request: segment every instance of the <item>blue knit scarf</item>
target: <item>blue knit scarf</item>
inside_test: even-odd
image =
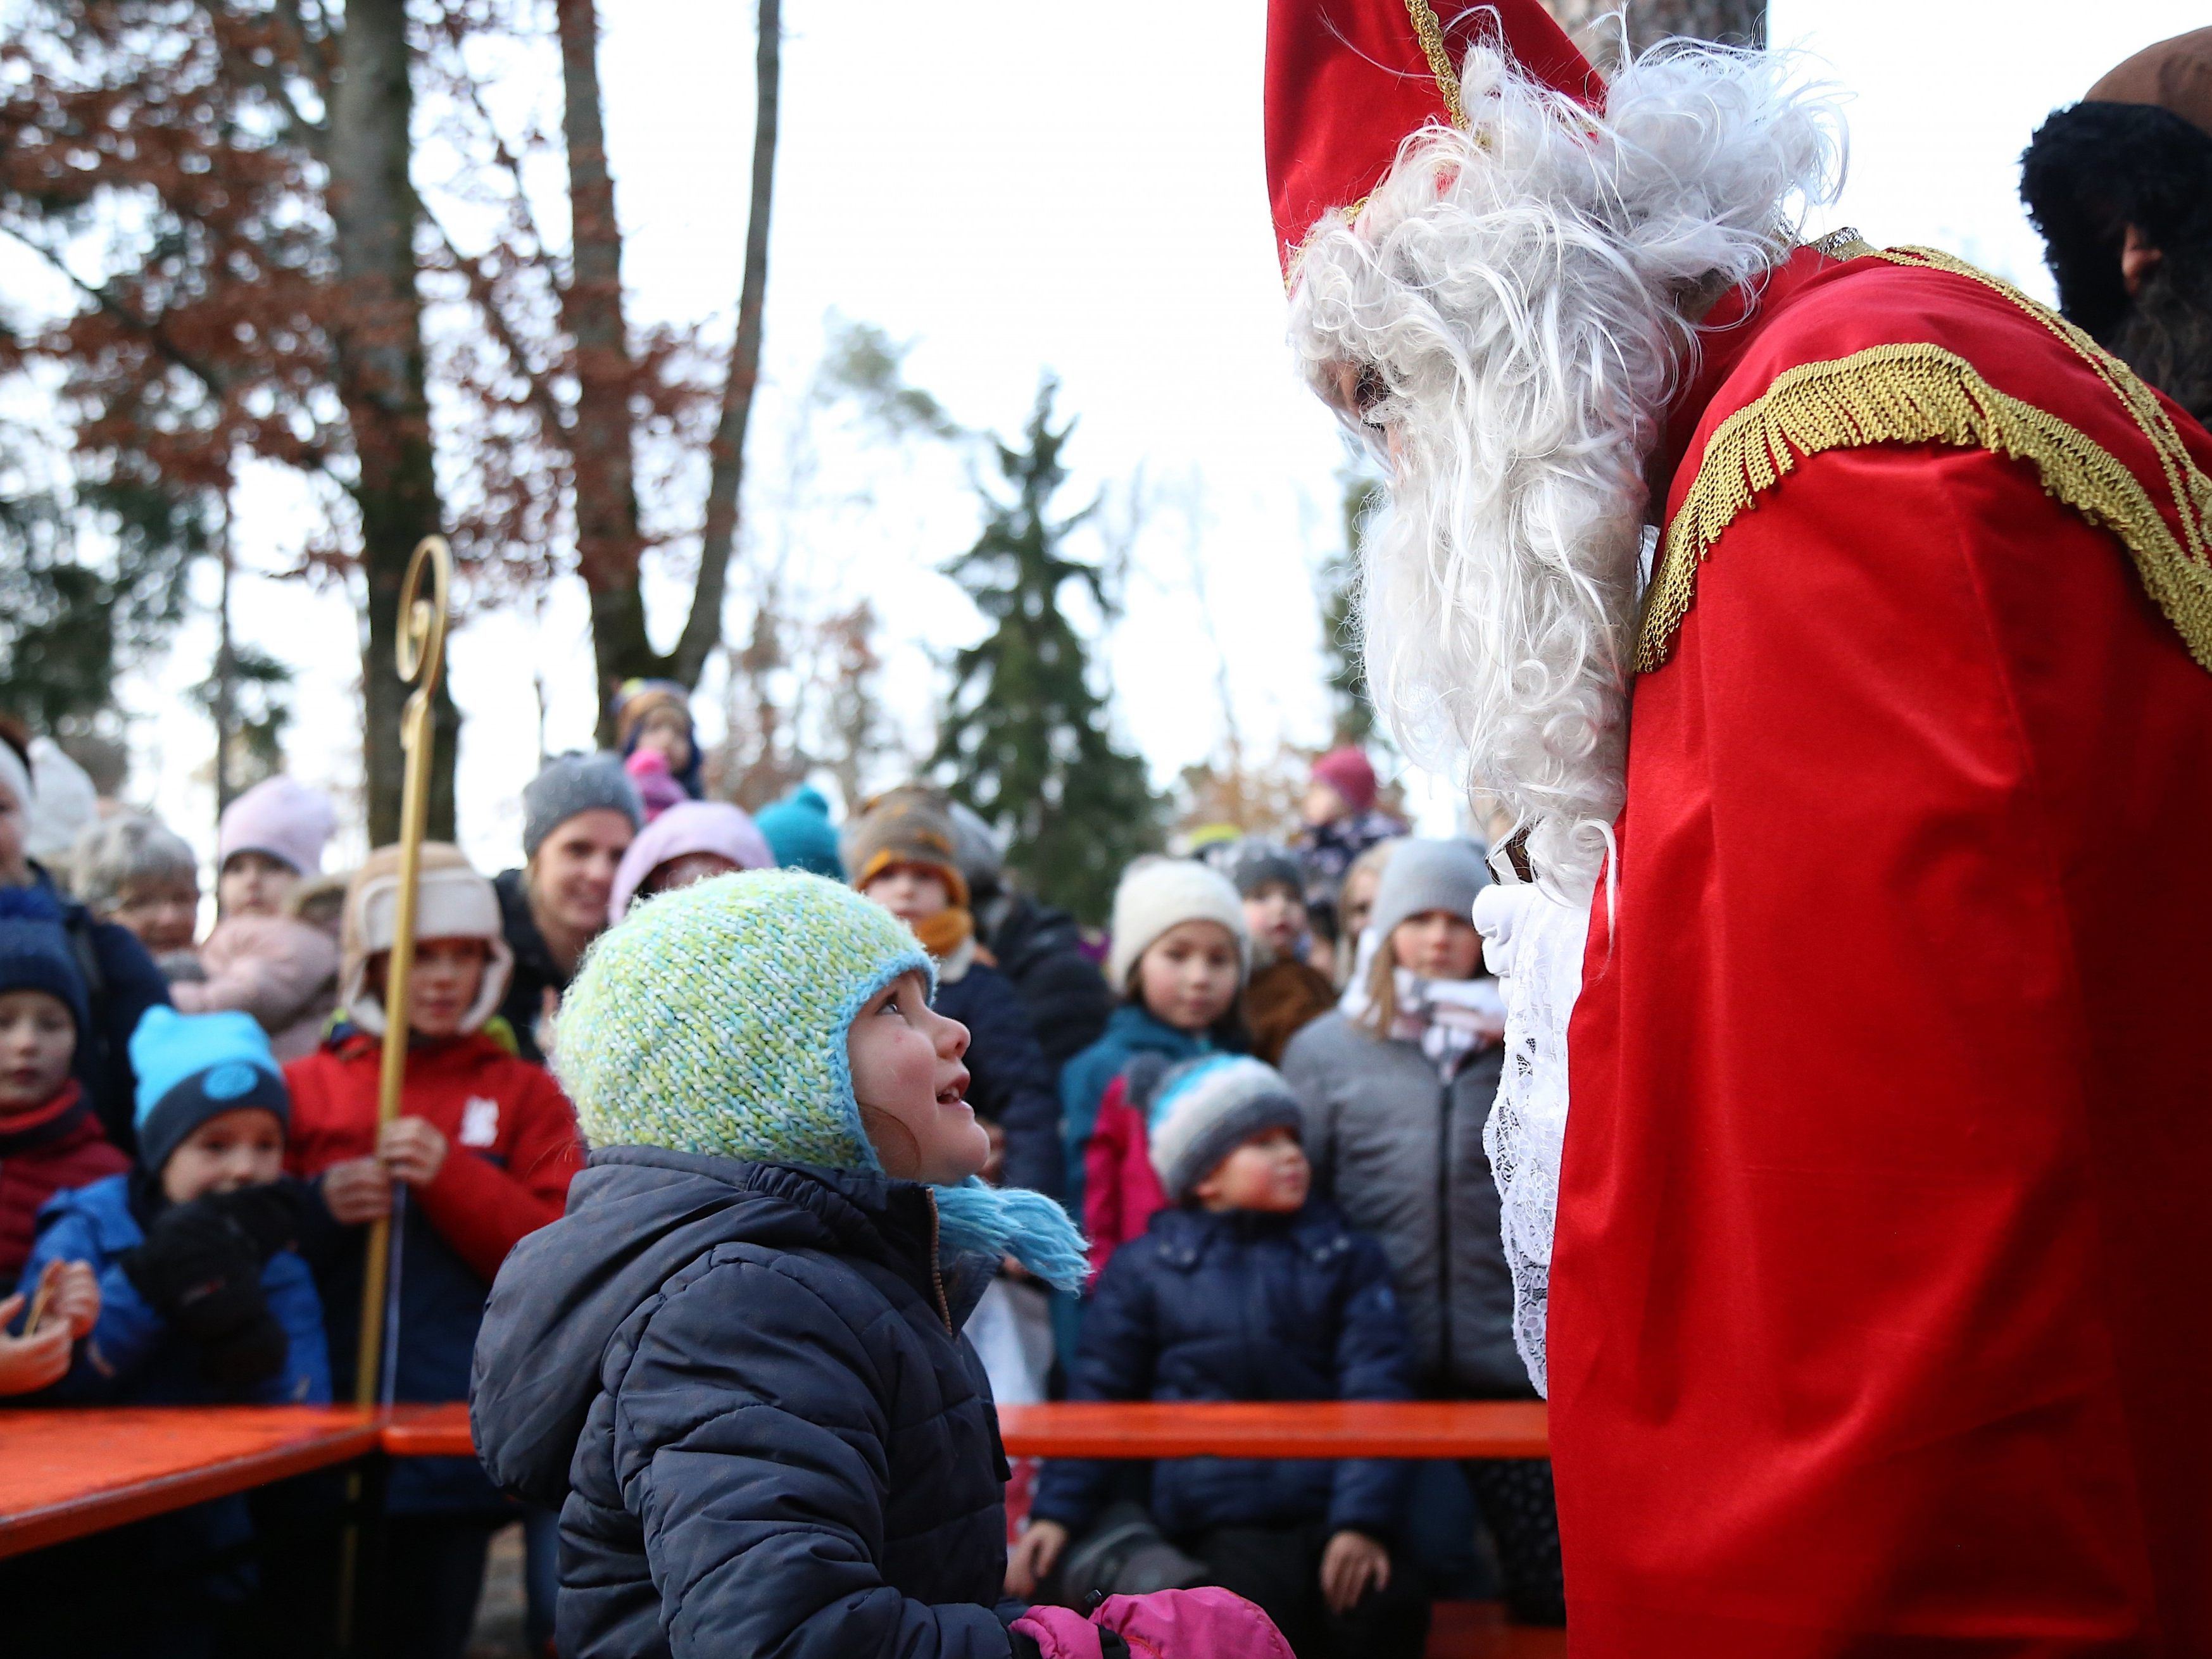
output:
[[[939,1220],[940,1250],[945,1256],[976,1250],[998,1257],[1011,1256],[1029,1271],[1056,1288],[1072,1294],[1081,1290],[1088,1271],[1085,1240],[1060,1204],[1043,1194],[1024,1188],[994,1188],[972,1176],[961,1185],[933,1185]]]

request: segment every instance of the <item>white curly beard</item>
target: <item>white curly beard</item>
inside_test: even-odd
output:
[[[1291,336],[1308,378],[1326,398],[1361,369],[1381,400],[1347,413],[1392,468],[1387,510],[1364,535],[1362,613],[1367,669],[1379,708],[1409,754],[1498,802],[1522,830],[1539,890],[1492,890],[1478,909],[1508,1003],[1507,1071],[1486,1132],[1516,1290],[1515,1336],[1540,1393],[1547,1388],[1546,1330],[1552,1236],[1568,1104],[1567,1043],[1593,893],[1625,796],[1628,662],[1647,505],[1644,472],[1671,392],[1695,362],[1694,302],[1763,274],[1797,241],[1792,204],[1824,198],[1840,173],[1841,125],[1816,91],[1788,88],[1782,58],[1672,43],[1621,70],[1598,118],[1519,77],[1488,48],[1470,54],[1461,82],[1470,131],[1429,128],[1408,139],[1390,176],[1352,218],[1326,220],[1311,233],[1295,276]]]
[[[1498,802],[1522,830],[1537,877],[1587,899],[1623,800],[1628,659],[1647,494],[1644,471],[1670,394],[1696,351],[1687,301],[1759,275],[1796,245],[1792,200],[1823,195],[1840,143],[1826,103],[1787,85],[1778,58],[1672,45],[1622,70],[1600,118],[1522,78],[1487,47],[1469,54],[1461,88],[1472,130],[1428,128],[1409,138],[1391,174],[1352,219],[1324,220],[1310,236],[1296,272],[1290,335],[1308,378],[1328,396],[1345,364],[1370,368],[1386,396],[1367,410],[1363,437],[1390,452],[1389,505],[1364,535],[1362,616],[1367,670],[1378,707],[1407,753]]]

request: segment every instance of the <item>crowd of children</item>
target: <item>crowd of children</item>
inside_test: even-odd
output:
[[[1412,1656],[1477,1508],[1510,1605],[1532,1620],[1559,1618],[1558,1550],[1545,1465],[1468,1465],[1442,1540],[1411,1465],[1184,1460],[1152,1468],[1055,1461],[1014,1482],[1012,1531],[992,1400],[1382,1400],[1524,1395],[1482,1130],[1500,1073],[1502,1011],[1467,918],[1486,871],[1472,843],[1406,840],[1356,750],[1323,757],[1297,841],[1139,860],[1124,874],[1103,941],[1006,881],[989,827],[932,787],[913,784],[855,805],[841,830],[811,788],[757,815],[699,797],[697,742],[680,695],[653,684],[624,688],[618,753],[557,757],[525,790],[521,866],[488,879],[451,846],[423,848],[407,1006],[386,1005],[399,896],[396,848],[325,876],[337,818],[327,799],[281,775],[237,798],[220,828],[214,927],[200,937],[198,868],[185,842],[143,815],[100,817],[51,872],[10,836],[33,799],[27,760],[0,728],[0,1391],[15,1404],[328,1401],[353,1393],[371,1223],[391,1223],[378,1398],[472,1402],[483,1459],[404,1460],[382,1492],[389,1651],[456,1656],[465,1646],[496,1529],[526,1523],[533,1648],[562,1652],[1088,1653],[1049,1607],[1174,1591],[1224,1653]],[[313,1650],[271,1636],[246,1504],[226,1499],[105,1540],[159,1562],[162,1652]],[[400,1116],[378,1127],[383,1035],[395,1019],[408,1033]],[[1113,1601],[1094,1638],[1109,1653],[1152,1614]]]

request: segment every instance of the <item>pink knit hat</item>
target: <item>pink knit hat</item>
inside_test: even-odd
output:
[[[1374,806],[1377,794],[1377,781],[1374,769],[1364,752],[1358,746],[1346,745],[1323,754],[1312,766],[1313,779],[1330,785],[1354,812],[1365,812]]]
[[[635,895],[662,865],[696,854],[709,854],[726,859],[742,871],[772,868],[777,861],[766,839],[748,814],[730,803],[688,800],[669,808],[653,819],[635,838],[621,860],[610,894],[609,924],[619,922],[630,908]]]
[[[285,863],[304,877],[319,873],[324,849],[335,828],[335,813],[327,795],[281,775],[264,781],[237,797],[223,812],[219,824],[217,872],[238,853],[259,853]]]

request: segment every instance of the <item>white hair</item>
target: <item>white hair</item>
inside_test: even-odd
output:
[[[1794,246],[1802,205],[1829,195],[1840,176],[1842,126],[1822,89],[1793,86],[1780,57],[1674,42],[1623,68],[1597,115],[1529,81],[1486,46],[1469,53],[1461,82],[1468,131],[1432,125],[1408,138],[1386,181],[1355,211],[1316,227],[1297,269],[1290,334],[1308,379],[1328,395],[1346,364],[1363,370],[1376,401],[1346,416],[1392,456],[1389,506],[1365,536],[1362,611],[1370,681],[1379,708],[1410,755],[1495,798],[1523,829],[1537,875],[1587,896],[1624,797],[1626,678],[1647,491],[1644,474],[1670,395],[1696,360],[1689,302],[1761,275]]]

